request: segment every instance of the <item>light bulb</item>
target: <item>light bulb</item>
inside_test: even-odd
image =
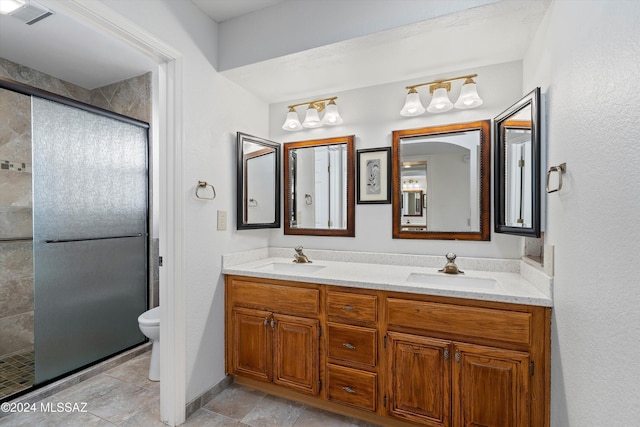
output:
[[[424,113],[425,109],[422,104],[420,100],[419,95],[415,89],[416,88],[411,88],[408,93],[406,99],[405,104],[402,109],[400,114],[407,117],[416,116]]]
[[[445,112],[453,108],[453,105],[449,99],[447,93],[447,89],[444,87],[439,87],[434,90],[433,95],[431,102],[427,108],[427,111],[431,113],[438,113]]]

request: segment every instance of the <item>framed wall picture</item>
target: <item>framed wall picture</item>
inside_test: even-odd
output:
[[[357,204],[391,204],[391,147],[382,147],[380,148],[357,150],[357,163],[358,167],[357,180]]]

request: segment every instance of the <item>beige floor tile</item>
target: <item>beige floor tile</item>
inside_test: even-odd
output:
[[[151,353],[147,352],[126,362],[121,365],[111,369],[105,372],[106,375],[119,379],[128,383],[134,385],[159,392],[160,388],[160,381],[152,381],[148,379],[149,366]]]
[[[90,413],[66,413],[62,412],[54,413],[47,411],[37,411],[39,412],[13,414],[6,417],[0,418],[0,426],[5,427],[99,427],[115,427],[113,424],[97,416]]]
[[[305,408],[303,404],[274,396],[268,395],[261,399],[256,406],[240,421],[253,427],[291,427]]]
[[[99,375],[61,392],[44,400],[56,403],[61,402],[81,403],[86,402],[86,407],[89,412],[115,424],[120,424],[138,413],[148,411],[158,399],[158,392],[136,386],[104,374]]]
[[[374,424],[333,413],[321,409],[310,407],[306,407],[295,422],[294,427],[372,427],[376,425]]]
[[[186,427],[249,427],[241,422],[210,411],[206,409],[202,408],[195,412],[183,425]]]
[[[237,384],[233,384],[219,394],[207,404],[203,407],[232,419],[241,420],[266,396],[266,393],[251,389]]]

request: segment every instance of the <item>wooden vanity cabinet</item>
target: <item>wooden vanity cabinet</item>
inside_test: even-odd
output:
[[[244,278],[232,277],[227,279],[226,361],[228,373],[266,382],[271,382],[302,393],[317,395],[320,389],[320,325],[319,314],[320,292],[319,288],[302,288]]]
[[[411,300],[400,294],[386,299],[387,399],[387,415],[427,426],[537,427],[549,425],[549,341],[550,309],[540,307],[459,300],[454,303],[434,301],[439,299],[413,296]]]
[[[327,294],[327,394],[328,400],[371,412],[376,412],[378,397],[378,338],[377,317],[378,309],[378,297],[374,294],[364,294],[346,291],[339,288],[328,287]]]
[[[550,365],[550,308],[544,307],[395,292],[359,289],[235,276],[226,276],[226,369],[241,383],[336,412],[364,419],[384,426],[491,427],[549,427]]]

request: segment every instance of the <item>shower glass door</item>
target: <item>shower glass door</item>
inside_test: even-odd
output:
[[[34,286],[35,302],[34,328],[35,332],[35,383],[40,384],[134,346],[145,340],[138,327],[137,317],[147,309],[147,241],[148,203],[147,128],[40,98],[32,97]]]

